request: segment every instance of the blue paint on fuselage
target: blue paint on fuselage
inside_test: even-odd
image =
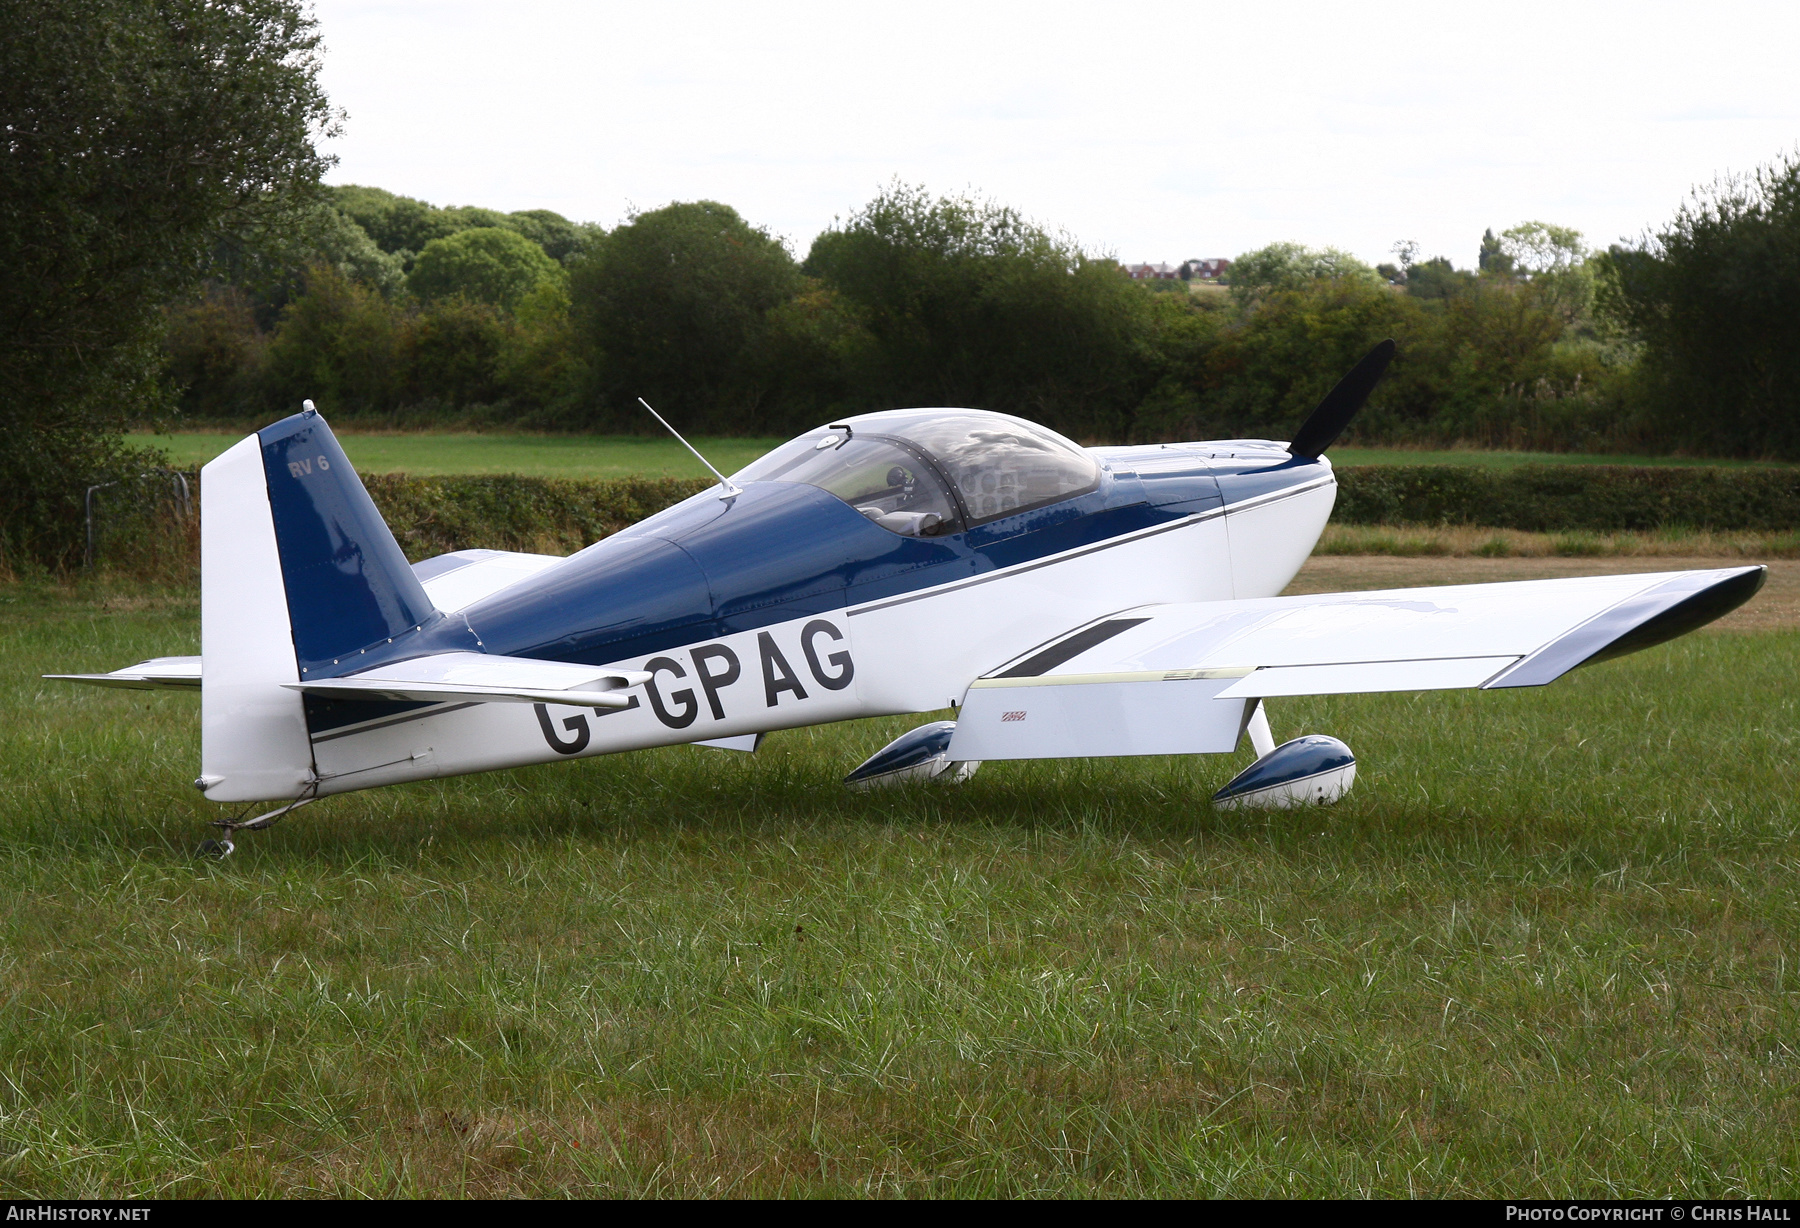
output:
[[[735,498],[720,499],[716,488],[681,502],[447,618],[441,617],[394,645],[378,645],[332,672],[348,672],[409,657],[473,647],[492,653],[600,666],[934,587],[1117,538],[1313,479],[1323,467],[1263,456],[1170,465],[1166,450],[1108,449],[1109,468],[1094,491],[939,537],[910,537],[882,528],[838,498],[809,484],[752,481]],[[1140,457],[1158,462],[1157,472],[1139,475],[1132,464]]]
[[[950,538],[906,538],[882,529],[844,502],[815,487],[791,483],[752,483],[728,502],[713,494],[676,505],[462,611],[488,652],[590,664],[603,664],[844,607],[852,590],[902,577],[914,588],[974,573],[967,546]]]
[[[1329,472],[1329,466],[1316,458],[1284,457],[1250,457],[1217,457],[1212,462],[1212,471],[1218,483],[1219,490],[1227,507],[1311,481]]]
[[[1097,490],[958,533],[914,538],[885,530],[835,496],[804,483],[750,482],[737,498],[720,499],[716,490],[693,497],[463,611],[487,652],[600,665],[934,587],[1099,542],[1218,506],[1219,496],[1210,474],[1200,470],[1166,492],[1181,501],[1149,505],[1135,474],[1116,480],[1106,473]]]

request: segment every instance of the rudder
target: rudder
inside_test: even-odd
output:
[[[309,410],[264,429],[258,434],[298,666],[303,675],[334,674],[346,656],[417,630],[438,616],[393,536],[323,418]]]
[[[323,418],[309,409],[248,437],[206,466],[202,476],[202,789],[211,801],[283,800],[301,796],[317,781],[302,696],[282,684],[350,671],[350,657],[414,634],[441,619]]]

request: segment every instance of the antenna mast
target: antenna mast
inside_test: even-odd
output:
[[[640,396],[637,401],[660,423],[717,478],[724,491],[720,498],[725,501],[743,493],[742,489],[719,471],[645,400]]]

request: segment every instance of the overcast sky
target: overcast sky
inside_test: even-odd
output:
[[[1695,3],[1210,3],[793,3],[318,0],[329,93],[349,114],[331,182],[370,184],[437,203],[549,209],[612,226],[630,211],[698,197],[724,201],[804,253],[813,236],[897,177],[945,194],[974,188],[1123,261],[1229,256],[1280,239],[1343,247],[1374,264],[1401,238],[1472,266],[1481,232],[1534,218],[1577,227],[1601,247],[1665,220],[1694,184],[1773,160],[1800,141],[1800,4],[1736,0]]]

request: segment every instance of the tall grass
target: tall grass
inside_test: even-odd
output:
[[[1454,525],[1431,527],[1329,524],[1325,529],[1312,554],[1417,557],[1543,558],[1548,557],[1707,557],[1755,560],[1800,557],[1800,532],[1710,531],[1677,526],[1645,531],[1535,533],[1518,530]]]
[[[1357,748],[1363,773],[1352,796],[1333,810],[1215,813],[1204,800],[1247,756],[987,765],[968,786],[847,794],[838,777],[911,721],[873,721],[773,736],[755,757],[686,747],[355,795],[317,804],[215,864],[188,855],[215,810],[194,793],[197,706],[191,698],[63,689],[38,672],[106,667],[195,646],[193,602],[153,590],[69,592],[0,588],[0,1183],[11,1196],[270,1194],[1492,1195],[1791,1196],[1799,1185],[1800,975],[1796,970],[1795,633],[1700,634],[1529,692],[1277,701],[1276,734],[1329,730]]]

